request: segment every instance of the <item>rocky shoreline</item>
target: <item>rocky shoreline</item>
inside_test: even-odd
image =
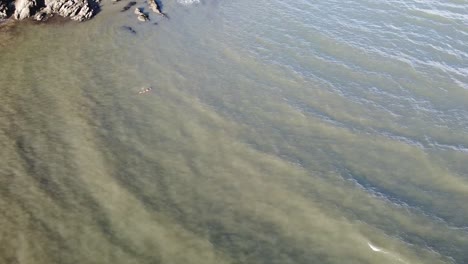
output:
[[[39,21],[45,21],[56,15],[78,21],[85,21],[90,19],[100,11],[100,0],[0,0],[0,22],[8,20],[16,20],[33,19]],[[158,0],[147,0],[149,8],[155,13],[164,17],[168,17],[162,11]],[[135,11],[135,13],[140,21],[145,21],[150,20],[148,16],[139,9]],[[121,10],[124,11],[128,10],[133,5],[137,2],[131,2]]]
[[[0,20],[12,19],[19,20],[23,20],[29,18],[40,21],[44,21],[53,16],[57,15],[77,21],[84,21],[93,17],[100,9],[98,0],[15,0],[0,0]]]

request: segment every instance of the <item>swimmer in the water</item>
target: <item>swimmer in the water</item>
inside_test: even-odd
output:
[[[139,91],[139,94],[142,94],[150,92],[152,89],[151,87],[147,87],[149,88],[145,88]]]

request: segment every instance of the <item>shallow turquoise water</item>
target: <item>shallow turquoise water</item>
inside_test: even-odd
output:
[[[288,1],[207,0],[186,6],[176,1],[163,1],[169,20],[152,16],[152,23],[138,23],[132,12],[118,12],[125,3],[103,2],[103,11],[91,21],[83,23],[20,24],[1,34],[0,109],[0,261],[4,263],[468,263],[468,77],[468,4],[464,1]],[[138,94],[143,87],[153,87],[150,93]],[[134,35],[121,26],[130,26],[138,32]]]

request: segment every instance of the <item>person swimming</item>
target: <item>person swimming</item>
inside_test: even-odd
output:
[[[150,87],[146,87],[148,88],[142,88],[139,92],[139,94],[144,94],[149,92],[153,89]]]

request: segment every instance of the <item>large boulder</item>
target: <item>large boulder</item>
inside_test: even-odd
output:
[[[80,21],[88,20],[96,13],[97,9],[97,3],[90,0],[45,0],[46,9],[49,9],[48,13],[57,14],[64,17],[68,17],[73,20]]]
[[[34,0],[16,0],[15,3],[15,12],[13,16],[15,19],[20,20],[30,17],[35,11],[37,4],[38,3]]]

